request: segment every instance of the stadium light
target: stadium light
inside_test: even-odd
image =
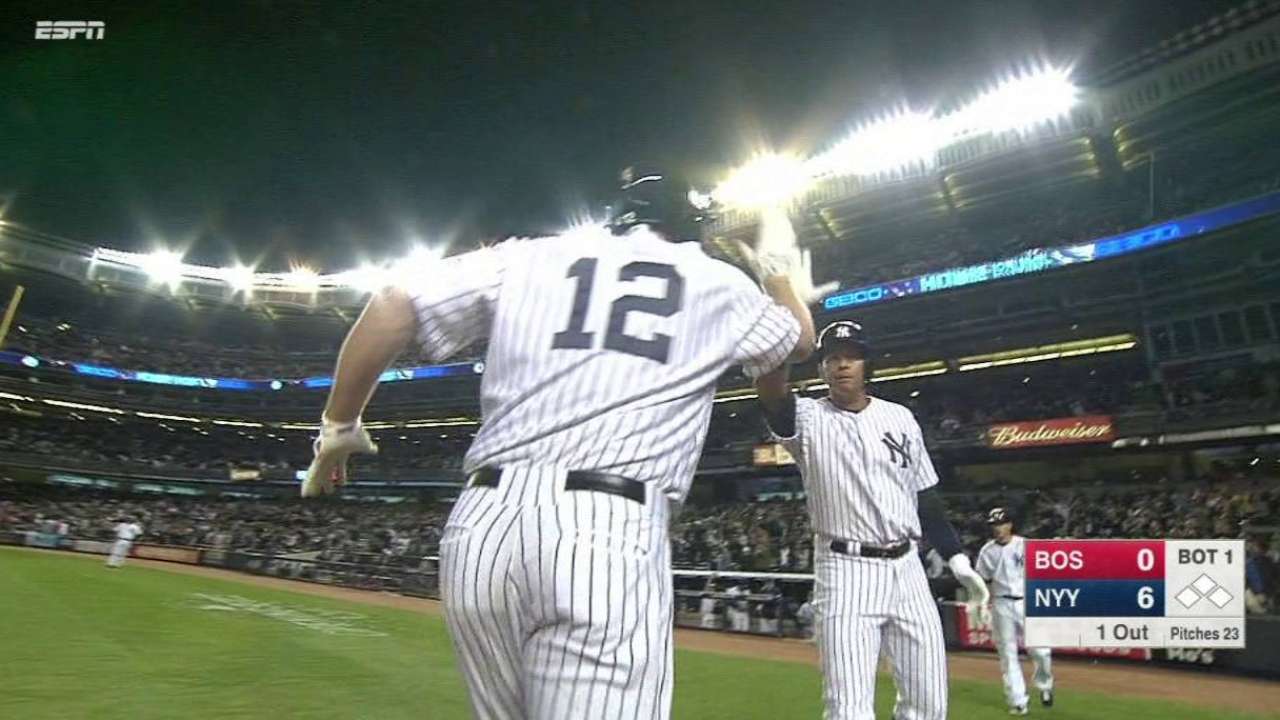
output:
[[[320,275],[313,269],[304,265],[296,265],[283,277],[287,284],[293,288],[309,292],[314,292],[318,289],[320,282]]]
[[[264,427],[263,423],[247,421],[214,419],[211,422],[216,425],[239,427],[244,427],[259,428]]]
[[[710,193],[705,193],[701,192],[695,188],[689,190],[686,197],[690,205],[696,209],[702,211],[710,209],[714,203],[714,199]]]
[[[41,399],[42,403],[52,406],[111,414],[124,414],[123,410],[104,406],[49,399]]]
[[[767,153],[758,155],[750,161],[736,170],[713,190],[712,196],[716,201],[725,205],[746,208],[761,208],[785,204],[807,191],[813,180],[804,162],[795,156],[783,154]]]
[[[356,289],[363,293],[372,293],[381,289],[391,282],[391,272],[385,267],[366,262],[361,267],[329,276],[323,276],[323,279],[330,280],[339,285]]]
[[[1079,89],[1071,83],[1067,71],[1058,69],[1044,69],[1008,80],[942,120],[951,139],[959,139],[970,135],[1027,129],[1037,124],[1053,120],[1067,113],[1077,102]]]
[[[235,293],[243,293],[247,295],[251,293],[254,285],[255,277],[254,269],[248,266],[237,264],[236,266],[222,269],[221,274],[221,279],[229,285]]]
[[[414,243],[407,255],[396,261],[391,263],[383,270],[380,287],[388,285],[403,287],[413,286],[426,270],[439,264],[444,256],[446,249],[443,245],[432,247],[424,244]]]
[[[1137,346],[1137,337],[1131,334],[1115,335],[998,352],[957,358],[958,370],[962,372],[1012,365],[1129,350]]]
[[[468,426],[475,426],[480,424],[478,420],[464,417],[453,417],[455,418],[431,419],[415,420],[404,423],[403,428],[408,429],[432,428],[441,427]]]
[[[810,173],[817,177],[849,175],[870,175],[894,170],[917,163],[930,161],[946,140],[945,128],[928,113],[903,112],[894,116],[866,125],[828,151],[809,160],[807,164]]]
[[[145,412],[143,411],[136,411],[134,415],[144,418],[179,421],[193,423],[199,423],[203,422],[200,418],[188,416],[182,416],[166,414]]]
[[[181,283],[184,272],[184,266],[182,260],[182,253],[168,250],[156,250],[149,254],[138,257],[138,267],[145,271],[149,277],[154,283],[168,287],[174,287]]]

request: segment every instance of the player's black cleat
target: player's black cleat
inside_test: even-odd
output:
[[[1052,690],[1042,690],[1040,694],[1040,700],[1043,707],[1053,707],[1054,698]]]

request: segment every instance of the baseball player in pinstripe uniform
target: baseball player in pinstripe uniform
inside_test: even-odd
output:
[[[625,176],[623,200],[615,206],[611,228],[501,245],[444,260],[406,291],[385,291],[372,300],[343,347],[303,495],[324,493],[343,481],[348,454],[374,449],[359,419],[381,371],[415,338],[433,361],[441,361],[486,336],[489,341],[481,392],[483,423],[463,462],[468,481],[449,519],[441,543],[441,590],[447,622],[476,717],[556,719],[669,718],[672,687],[672,579],[667,525],[691,483],[710,417],[716,379],[736,363],[753,377],[811,353],[814,333],[807,307],[813,285],[797,270],[807,265],[798,248],[763,248],[756,254],[767,295],[744,272],[703,252],[698,243],[684,243],[685,190],[656,172]]]
[[[978,555],[976,571],[991,583],[993,612],[992,617],[993,638],[1000,659],[1005,696],[1012,715],[1027,715],[1028,696],[1019,658],[1019,640],[1024,634],[1025,610],[1024,588],[1025,584],[1025,538],[1014,533],[1012,517],[1004,507],[996,507],[989,511],[987,519],[993,538],[983,546]],[[1049,707],[1053,705],[1053,677],[1051,669],[1051,650],[1047,648],[1026,648],[1034,667],[1033,681],[1039,692],[1042,705]]]
[[[946,559],[975,602],[985,603],[989,596],[984,582],[972,569],[934,487],[939,482],[917,423],[908,408],[866,394],[868,348],[860,323],[840,320],[827,326],[819,336],[820,374],[830,387],[828,396],[818,400],[796,397],[790,390],[785,367],[761,377],[756,382],[770,429],[795,457],[804,484],[815,537],[815,627],[824,678],[825,717],[829,720],[872,720],[876,669],[882,649],[890,661],[897,689],[894,717],[898,720],[941,720],[947,716],[947,665],[940,617],[913,544],[924,534]]]

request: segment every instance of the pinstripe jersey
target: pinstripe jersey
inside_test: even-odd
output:
[[[925,448],[920,427],[908,408],[880,398],[872,398],[861,412],[842,410],[828,399],[796,398],[794,437],[776,437],[796,459],[806,492],[808,509],[814,531],[820,535],[882,546],[921,536],[916,493],[938,484],[936,472]]]
[[[996,597],[1007,596],[1022,597],[1024,592],[1025,570],[1025,538],[1015,534],[1008,543],[1002,545],[990,539],[979,552],[975,566],[975,571],[984,578],[988,578],[991,584],[991,594]]]
[[[445,260],[409,287],[419,321],[419,339],[433,360],[439,362],[485,336],[489,338],[481,395],[483,423],[463,463],[467,474],[481,467],[532,464],[612,473],[655,484],[672,500],[681,503],[690,485],[709,422],[716,379],[731,366],[739,363],[752,378],[778,367],[794,349],[801,329],[791,313],[771,300],[740,270],[706,255],[697,243],[670,243],[642,227],[620,238],[602,229],[532,240],[516,240]]]

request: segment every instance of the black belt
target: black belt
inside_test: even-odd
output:
[[[599,492],[619,496],[645,505],[645,486],[643,482],[622,476],[590,471],[570,471],[567,475],[564,486],[565,490],[581,490]],[[501,468],[485,467],[472,473],[472,485],[482,487],[498,487],[502,471]]]
[[[876,547],[841,539],[831,540],[830,550],[841,554],[875,558],[897,558],[906,555],[911,549],[911,541],[905,541],[899,544],[886,547]]]
[[[1010,600],[1022,600],[1024,596],[1002,595],[1001,594],[1000,598]]]

